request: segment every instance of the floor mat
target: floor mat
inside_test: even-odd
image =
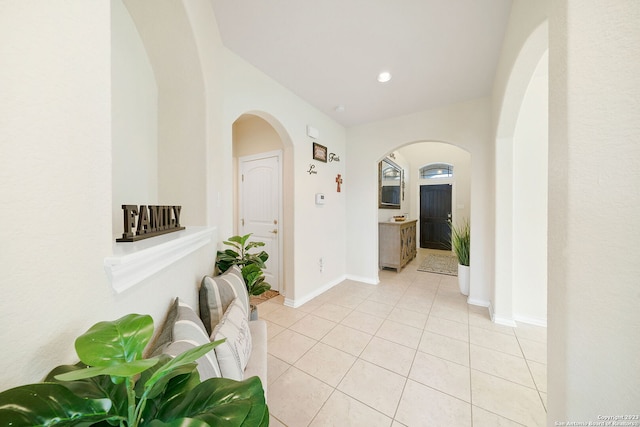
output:
[[[417,271],[429,272],[454,276],[457,276],[457,259],[455,254],[437,254],[428,254],[419,267]]]
[[[272,298],[276,297],[280,295],[278,291],[273,290],[269,290],[258,296],[251,296],[250,299],[250,303],[253,305],[257,305],[266,301]]]

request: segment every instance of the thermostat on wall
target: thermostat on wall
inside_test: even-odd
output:
[[[322,193],[316,193],[315,198],[315,203],[319,205],[325,204],[325,195]]]

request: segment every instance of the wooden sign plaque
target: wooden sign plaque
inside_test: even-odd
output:
[[[181,206],[171,206],[139,205],[122,205],[124,221],[124,232],[121,238],[116,239],[117,242],[133,242],[160,235],[185,229],[180,223],[180,218]]]

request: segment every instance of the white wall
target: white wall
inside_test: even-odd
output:
[[[0,69],[0,195],[2,227],[0,233],[2,242],[0,290],[4,296],[0,302],[0,340],[5,348],[20,349],[0,353],[0,385],[2,389],[23,383],[39,381],[55,365],[77,361],[73,348],[73,340],[94,323],[132,312],[151,314],[157,323],[162,322],[172,297],[179,296],[194,305],[196,288],[201,276],[212,269],[215,247],[209,245],[122,294],[114,295],[103,268],[103,259],[112,253],[112,198],[111,43],[112,39],[110,2],[78,0],[61,2],[9,0],[0,2],[0,54],[5,61]],[[182,140],[186,151],[191,142]]]
[[[233,234],[233,172],[232,127],[236,119],[246,113],[263,117],[276,130],[284,147],[284,174],[285,208],[284,228],[286,265],[284,277],[289,303],[294,304],[345,276],[345,227],[344,223],[346,191],[335,194],[335,174],[343,173],[346,160],[344,153],[345,135],[342,127],[221,46],[210,4],[205,1],[176,2],[166,1],[150,3],[140,0],[125,0],[143,40],[155,72],[159,93],[159,197],[164,200],[179,200],[192,207],[186,223],[216,225],[222,238]],[[311,141],[305,134],[307,123],[319,129],[321,136],[319,141],[341,156],[342,162],[317,165],[318,174],[310,176],[306,171],[311,162]],[[327,194],[327,205],[318,209],[313,196],[317,191]],[[316,242],[312,251],[295,252],[296,247],[308,247],[309,242]],[[317,264],[320,257],[325,258],[325,270],[320,274]],[[188,149],[183,145],[189,140]]]
[[[342,280],[346,273],[346,200],[350,193],[350,178],[345,171],[347,160],[344,128],[325,115],[296,96],[231,52],[225,51],[225,81],[223,138],[229,148],[220,154],[230,163],[222,166],[227,176],[222,178],[222,185],[232,189],[231,145],[232,139],[232,126],[236,119],[246,113],[258,115],[268,121],[278,134],[285,148],[285,170],[284,177],[285,205],[284,232],[291,240],[285,239],[285,289],[288,305],[298,305]],[[316,141],[326,146],[340,157],[340,162],[321,163],[312,159],[312,139],[306,135],[306,125],[310,125],[319,130],[320,136]],[[232,235],[233,210],[229,209],[224,215],[220,228],[220,236]],[[320,206],[315,204],[315,193],[325,193],[327,204]],[[342,192],[337,193],[335,179],[339,172],[344,180]],[[308,174],[309,164],[314,164],[317,174]],[[324,259],[324,271],[320,273],[319,258]],[[293,193],[287,200],[287,192]]]
[[[485,171],[492,169],[490,142],[490,107],[487,99],[480,99],[350,128],[348,132],[347,152],[348,156],[349,195],[347,217],[348,239],[347,261],[349,277],[371,283],[378,283],[377,194],[377,167],[379,159],[396,148],[418,141],[440,141],[458,146],[471,154],[471,205],[472,255],[472,259],[483,260],[472,266],[470,303],[488,304],[492,281],[491,270],[486,267],[493,264],[491,201],[494,197],[491,179]]]
[[[553,180],[549,186],[549,249],[548,380],[549,424],[558,421],[598,421],[598,416],[638,414],[640,398],[640,309],[640,250],[638,244],[640,237],[640,121],[640,86],[637,81],[640,74],[640,3],[634,0],[614,2],[586,2],[578,0],[554,1],[549,24],[549,94],[549,175]]]
[[[158,90],[158,204],[183,205],[181,219],[184,224],[195,225],[205,225],[209,216],[209,206],[207,202],[207,164],[210,127],[207,109],[213,106],[208,100],[208,89],[205,82],[201,57],[195,31],[189,9],[200,7],[204,13],[211,8],[204,0],[187,2],[164,0],[151,3],[143,0],[123,0],[135,23],[154,71]],[[203,38],[220,37],[215,34]],[[211,23],[215,21],[211,13]]]
[[[539,0],[532,2],[528,0],[513,0],[508,24],[494,80],[492,96],[492,119],[496,138],[511,137],[520,109],[520,105],[534,69],[541,55],[548,48],[548,36],[533,40],[530,38],[536,29],[548,20],[550,5],[550,0]],[[539,44],[540,56],[525,57],[521,55],[523,47],[527,42]]]
[[[452,184],[452,219],[455,225],[462,220],[470,218],[471,208],[470,180],[471,174],[471,157],[469,153],[454,145],[436,142],[422,142],[403,147],[399,150],[406,158],[410,159],[410,171],[413,178],[407,188],[410,204],[410,210],[412,218],[419,218],[420,210],[420,185]],[[447,163],[453,165],[454,178],[432,179],[419,179],[419,169],[431,163]]]
[[[513,268],[513,315],[516,320],[546,326],[547,322],[547,250],[548,168],[548,54],[545,54],[538,64],[524,97],[513,136]]]
[[[112,129],[112,216],[113,236],[120,237],[124,230],[124,221],[121,205],[126,204],[158,204],[158,93],[154,74],[145,49],[137,30],[127,10],[120,0],[111,0],[111,75],[112,95],[111,99]]]
[[[74,361],[73,336],[90,325],[91,320],[109,314],[109,306],[99,302],[110,297],[100,258],[110,253],[111,237],[110,24],[109,2],[71,1],[63,7],[52,2],[5,1],[0,3],[0,55],[3,59],[0,75],[0,133],[2,152],[0,156],[0,198],[3,226],[0,230],[2,245],[0,288],[4,296],[0,301],[1,340],[4,348],[20,349],[0,353],[1,384],[6,387],[28,380],[38,380],[57,363]]]
[[[495,167],[493,171],[496,197],[494,207],[495,237],[495,280],[491,300],[491,310],[494,321],[515,327],[514,314],[514,196],[515,192],[514,185],[514,135],[523,100],[535,69],[548,47],[548,35],[546,19],[549,6],[546,0],[531,2],[524,0],[517,0],[513,3],[494,82],[494,87],[492,99]]]

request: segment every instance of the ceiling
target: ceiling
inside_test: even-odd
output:
[[[347,127],[485,96],[490,94],[510,10],[511,0],[211,0],[224,45],[282,85],[337,121]],[[393,75],[392,80],[386,83],[377,82],[377,73],[387,70]],[[344,106],[344,112],[335,111],[337,106]]]

